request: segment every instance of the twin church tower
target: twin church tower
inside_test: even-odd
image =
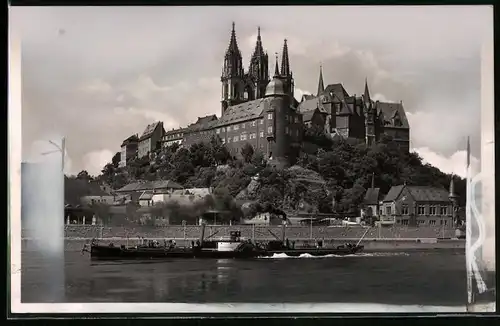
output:
[[[221,116],[231,106],[265,97],[266,87],[270,81],[269,70],[269,57],[262,44],[262,40],[259,26],[255,48],[250,60],[248,72],[244,72],[242,56],[237,43],[235,28],[235,24],[233,21],[229,46],[225,54],[221,77],[222,87]],[[280,79],[283,83],[285,95],[290,95],[293,99],[294,85],[293,75],[290,66],[288,51],[287,41],[285,38],[282,53],[281,66],[279,70],[278,57],[276,53],[276,61],[275,70],[273,78]]]

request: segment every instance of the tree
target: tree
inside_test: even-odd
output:
[[[241,150],[241,153],[245,162],[247,163],[251,162],[252,158],[254,154],[254,150],[252,146],[249,143],[245,143]]]
[[[86,170],[83,170],[77,174],[76,179],[90,181],[93,179]]]

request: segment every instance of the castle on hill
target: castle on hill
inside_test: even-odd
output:
[[[323,131],[328,136],[338,136],[363,140],[369,146],[385,135],[389,136],[405,150],[409,152],[409,137],[410,129],[402,103],[390,103],[371,100],[368,84],[366,80],[364,94],[360,96],[350,96],[340,83],[324,86],[323,75],[320,67],[317,93],[313,95],[304,95],[299,103],[294,96],[294,79],[289,57],[287,40],[285,38],[280,61],[277,54],[272,79],[269,70],[269,57],[264,48],[259,27],[255,48],[250,60],[248,71],[244,71],[242,56],[238,46],[234,22],[228,47],[224,55],[221,79],[222,95],[220,117],[215,114],[199,118],[187,127],[165,131],[162,122],[157,122],[148,126],[142,135],[129,137],[122,144],[121,166],[125,166],[127,161],[136,155],[140,158],[153,153],[162,146],[168,146],[176,143],[186,147],[201,141],[208,141],[214,136],[218,136],[233,156],[237,156],[245,144],[249,144],[256,150],[263,152],[268,160],[273,163],[286,165],[292,156],[296,155],[302,146],[304,133],[307,128],[315,128]]]

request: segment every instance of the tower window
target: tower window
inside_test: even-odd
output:
[[[263,124],[264,122],[264,120],[262,119],[260,119],[260,124]]]
[[[255,127],[256,125],[256,121],[252,121],[252,126]]]
[[[267,119],[270,120],[274,119],[273,118],[273,114],[272,113],[268,113]]]
[[[267,129],[267,131],[270,135],[273,131],[273,130],[272,126],[269,126]]]
[[[262,137],[264,137],[264,132],[260,132],[259,136]]]

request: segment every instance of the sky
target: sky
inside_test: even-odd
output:
[[[325,84],[342,83],[349,94],[363,94],[366,77],[373,99],[384,101],[403,102],[411,128],[411,148],[422,156],[425,161],[448,173],[465,175],[466,137],[471,136],[472,164],[478,165],[480,149],[480,52],[482,44],[493,28],[493,12],[491,6],[369,7],[304,6],[300,7],[213,7],[10,7],[10,29],[22,39],[22,126],[23,160],[31,155],[34,145],[62,134],[66,137],[66,172],[75,174],[84,169],[95,176],[120,148],[121,142],[132,134],[142,133],[148,124],[161,120],[167,130],[192,123],[200,116],[220,113],[221,86],[220,78],[224,54],[230,39],[231,23],[235,21],[237,38],[246,69],[255,45],[257,29],[260,25],[263,45],[270,57],[269,68],[274,68],[274,53],[281,53],[284,38],[288,40],[290,62],[295,81],[295,96],[300,99],[302,93],[316,93],[321,63]]]

